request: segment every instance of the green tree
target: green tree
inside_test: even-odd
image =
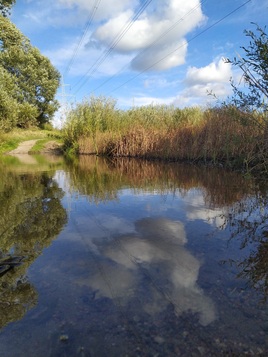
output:
[[[254,111],[257,109],[262,112],[267,112],[268,106],[268,37],[264,29],[255,24],[256,28],[256,33],[250,30],[244,30],[246,36],[250,38],[250,41],[248,47],[241,47],[244,51],[244,57],[239,57],[232,60],[226,59],[226,63],[231,63],[233,66],[238,67],[242,70],[244,81],[247,89],[243,91],[233,82],[231,83],[233,88],[233,96],[231,99],[232,104],[245,111]]]
[[[50,121],[54,113],[58,108],[58,103],[55,99],[55,95],[60,83],[60,73],[54,68],[49,59],[42,55],[39,50],[31,45],[29,40],[22,34],[10,20],[0,15],[0,67],[10,74],[16,89],[11,95],[22,107],[20,107],[21,111],[20,120],[17,125],[22,127],[26,127],[34,123],[33,117],[34,115],[38,125],[41,126]]]
[[[1,12],[3,16],[7,16],[10,12],[10,8],[15,4],[16,0],[0,0],[0,14]]]
[[[16,98],[19,88],[15,82],[13,76],[8,72],[0,65],[0,131],[9,131],[17,126],[29,126],[37,124],[36,118],[38,114],[37,108],[32,104],[25,102],[19,103]]]
[[[17,87],[12,77],[4,68],[0,66],[0,131],[8,131],[15,127],[17,123],[18,115],[18,103],[15,97],[15,92]]]

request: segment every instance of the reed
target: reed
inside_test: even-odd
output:
[[[225,106],[203,110],[197,107],[181,109],[164,105],[140,107],[135,107],[125,111],[117,109],[114,100],[101,97],[92,97],[88,100],[83,102],[69,112],[63,132],[65,147],[72,147],[78,154],[94,154],[118,157],[136,157],[152,159],[204,161],[205,162],[220,163],[227,166],[243,168],[249,171],[253,168],[259,167],[259,169],[266,171],[267,155],[267,138],[268,128],[266,115],[255,113],[245,113],[232,106]]]

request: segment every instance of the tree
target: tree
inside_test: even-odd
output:
[[[10,8],[15,4],[16,0],[0,0],[0,14],[1,12],[3,16],[7,16],[10,12]]]
[[[1,65],[0,68],[0,131],[9,131],[18,126],[28,127],[37,124],[36,118],[38,115],[38,110],[34,105],[27,102],[19,103],[16,98],[19,88],[16,84],[11,74],[6,71]]]
[[[38,125],[41,126],[50,121],[54,113],[58,108],[58,103],[55,99],[55,95],[60,83],[60,73],[54,68],[49,59],[42,55],[39,50],[31,45],[30,42],[6,17],[0,16],[0,67],[9,74],[15,88],[16,88],[10,96],[17,101],[20,106],[21,111],[20,120],[17,125],[22,127],[26,127],[33,123],[33,108],[35,108],[35,119]]]
[[[226,62],[238,67],[242,70],[244,82],[247,87],[246,91],[240,90],[234,82],[231,83],[233,88],[233,96],[231,99],[231,103],[237,107],[245,111],[255,111],[256,109],[264,113],[268,111],[268,37],[264,29],[255,24],[257,33],[249,30],[245,30],[244,33],[251,39],[248,47],[241,47],[245,53],[244,57],[239,57],[232,60],[226,58]]]

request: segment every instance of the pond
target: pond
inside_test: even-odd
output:
[[[0,160],[0,311],[0,357],[29,357],[86,356],[90,357],[175,356],[268,356],[268,213],[267,206],[268,192],[264,182],[246,178],[240,174],[217,168],[126,159],[109,160],[91,156],[82,156],[73,162],[64,161],[62,157],[5,157]]]

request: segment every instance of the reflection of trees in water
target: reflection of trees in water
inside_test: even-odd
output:
[[[244,278],[248,281],[249,285],[259,291],[263,297],[263,300],[266,301],[268,297],[268,199],[266,191],[258,191],[255,194],[236,203],[229,208],[225,217],[226,222],[231,232],[231,240],[238,239],[240,242],[240,249],[249,250],[245,258],[241,260],[236,260],[232,259],[224,262],[224,263],[228,262],[237,266],[239,272],[238,274],[238,278]]]
[[[165,194],[170,193],[184,195],[191,189],[198,188],[202,190],[205,204],[208,208],[222,210],[221,217],[224,221],[222,228],[230,227],[232,231],[232,236],[241,240],[241,249],[247,246],[252,249],[244,260],[236,263],[240,271],[239,276],[247,278],[251,285],[258,289],[266,296],[268,292],[268,232],[267,221],[268,215],[267,208],[267,189],[254,184],[252,180],[246,179],[240,174],[216,168],[202,167],[172,163],[156,162],[123,158],[112,160],[107,160],[93,156],[81,156],[77,162],[69,168],[70,180],[71,187],[86,195],[95,202],[116,199],[118,191],[126,187],[145,192],[152,192],[156,190],[160,193]]]
[[[78,190],[82,194],[87,195],[89,199],[98,202],[117,198],[118,191],[125,188],[131,188],[136,191],[141,190],[148,192],[152,192],[156,190],[160,193],[165,194],[172,193],[176,194],[177,192],[183,195],[193,188],[200,188],[204,190],[204,197],[206,202],[211,207],[221,207],[235,202],[243,197],[250,192],[250,186],[249,181],[244,179],[241,174],[233,173],[220,169],[194,166],[188,164],[170,163],[122,158],[112,160],[100,158],[93,156],[82,156],[69,167],[70,185],[74,190]]]
[[[26,264],[11,270],[0,278],[0,328],[13,321],[21,319],[24,315],[30,308],[34,307],[37,301],[37,293],[32,285],[28,281],[26,275],[26,271],[28,264]]]
[[[0,328],[10,322],[21,318],[29,308],[33,307],[37,300],[37,293],[27,280],[26,273],[28,268],[45,247],[49,245],[51,241],[61,230],[66,221],[67,217],[66,212],[62,206],[60,201],[63,196],[63,192],[48,173],[28,174],[18,175],[11,172],[1,172],[0,201],[0,251],[2,258],[9,256],[16,256],[23,257],[22,264],[7,271],[0,279]]]

